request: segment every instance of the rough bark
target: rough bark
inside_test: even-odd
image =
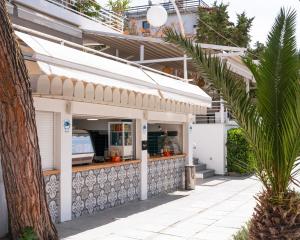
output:
[[[32,227],[39,238],[47,240],[58,239],[56,230],[51,220],[46,200],[45,187],[41,166],[41,159],[39,149],[35,118],[35,112],[29,78],[22,54],[15,37],[8,15],[5,5],[6,1],[0,1],[0,153],[9,217],[10,230],[12,239],[17,239],[22,231],[26,227]]]
[[[272,193],[266,191],[256,196],[257,204],[254,210],[254,213],[250,223],[249,234],[249,240],[300,240],[300,198],[298,193],[294,192],[288,192],[283,195],[282,199],[274,198]]]

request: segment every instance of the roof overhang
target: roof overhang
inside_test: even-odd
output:
[[[127,64],[117,61],[85,52],[24,33],[16,32],[17,36],[33,50],[32,60],[36,61],[41,73],[32,77],[33,84],[33,88],[37,94],[46,95],[54,95],[57,97],[83,101],[113,104],[156,111],[160,111],[197,114],[205,111],[211,104],[211,98],[202,90],[196,86],[147,69],[133,65]]]

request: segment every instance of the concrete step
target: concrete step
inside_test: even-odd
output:
[[[206,164],[200,163],[196,165],[195,164],[195,168],[196,172],[203,171],[201,170],[206,170]]]
[[[202,170],[196,173],[196,178],[204,179],[207,178],[211,177],[215,175],[215,171],[211,169],[205,169],[207,170]]]

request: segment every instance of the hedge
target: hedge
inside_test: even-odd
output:
[[[250,146],[247,141],[241,128],[234,128],[227,131],[227,168],[228,172],[234,172],[242,174],[249,174],[253,172],[252,169],[253,169],[251,164],[253,157],[253,153]]]

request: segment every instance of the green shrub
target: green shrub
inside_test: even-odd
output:
[[[76,10],[90,17],[94,17],[95,18],[99,17],[99,12],[101,8],[101,6],[94,0],[80,0],[75,3],[75,10]]]
[[[236,172],[242,174],[248,174],[253,172],[253,171],[252,165],[253,153],[249,144],[246,139],[242,129],[238,128],[236,128],[228,130],[227,135],[227,168],[228,172]]]
[[[38,238],[33,228],[31,227],[25,227],[22,232],[19,240],[38,240]]]
[[[246,240],[250,239],[247,237],[249,236],[248,225],[244,226],[237,232],[237,233],[233,235],[233,240]]]

